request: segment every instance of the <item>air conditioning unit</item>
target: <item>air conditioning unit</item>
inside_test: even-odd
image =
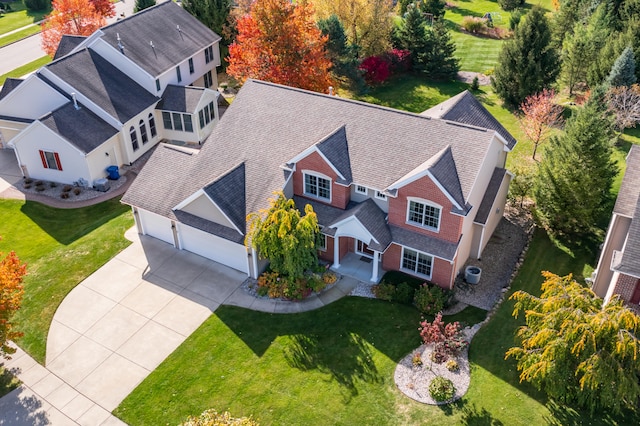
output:
[[[108,191],[110,188],[110,182],[106,178],[102,178],[94,181],[94,187],[97,191],[104,192]]]

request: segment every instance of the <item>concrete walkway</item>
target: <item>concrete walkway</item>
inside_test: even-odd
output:
[[[189,252],[178,250],[160,240],[138,235],[133,228],[124,235],[134,243],[81,283],[68,294],[55,313],[47,340],[46,369],[19,350],[14,359],[4,364],[23,382],[22,386],[0,400],[0,425],[33,425],[38,424],[69,425],[114,425],[123,423],[109,413],[223,303],[271,313],[294,313],[320,308],[349,294],[358,283],[355,279],[344,277],[328,291],[300,302],[277,301],[252,297],[240,287],[246,275]]]

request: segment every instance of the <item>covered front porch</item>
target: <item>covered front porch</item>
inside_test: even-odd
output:
[[[358,281],[378,283],[384,274],[386,272],[382,269],[381,262],[377,262],[377,271],[373,269],[373,259],[361,255],[354,252],[349,252],[340,259],[340,266],[336,268],[336,267],[332,265],[331,269],[345,276],[357,279]],[[377,280],[373,280],[374,276]]]

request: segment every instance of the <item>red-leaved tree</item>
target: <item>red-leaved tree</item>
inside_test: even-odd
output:
[[[115,16],[116,12],[114,3],[111,2],[111,0],[89,0],[94,7],[95,11],[100,15],[106,18],[109,18]]]
[[[434,352],[433,361],[439,363],[446,361],[451,356],[456,357],[469,343],[464,339],[460,330],[460,324],[456,322],[445,324],[442,319],[442,314],[438,313],[432,323],[421,321],[419,329],[420,335],[425,345],[434,344]]]
[[[16,350],[8,345],[8,341],[22,336],[22,333],[13,330],[13,325],[11,320],[16,311],[19,309],[24,291],[22,284],[23,278],[26,273],[26,265],[22,264],[14,252],[11,252],[3,258],[0,252],[0,356],[8,359]]]
[[[293,3],[287,0],[256,0],[251,7],[250,13],[239,18],[237,22],[237,36],[235,41],[229,48],[229,52],[227,73],[242,82],[249,78],[253,78],[319,92],[327,92],[328,88],[333,85],[329,71],[331,63],[325,48],[327,37],[322,35],[313,18],[314,14],[312,7],[308,2]]]
[[[368,85],[374,85],[383,83],[391,76],[390,63],[388,59],[380,55],[381,56],[371,56],[364,59],[358,68],[363,71],[365,80]]]
[[[536,153],[539,146],[547,140],[553,127],[561,125],[563,121],[562,115],[563,111],[562,107],[554,102],[555,94],[553,90],[544,89],[544,91],[528,96],[521,105],[522,115],[520,119],[520,127],[527,138],[534,144],[534,148],[532,158],[536,161]]]
[[[50,57],[54,56],[63,35],[73,35],[88,36],[106,24],[105,17],[96,11],[95,7],[90,0],[53,0],[52,6],[53,10],[44,20],[42,27],[42,48]]]

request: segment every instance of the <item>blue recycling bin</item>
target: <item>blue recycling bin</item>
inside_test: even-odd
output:
[[[109,173],[108,178],[111,180],[115,180],[119,179],[120,175],[119,174],[119,170],[118,166],[110,166],[105,170]]]

